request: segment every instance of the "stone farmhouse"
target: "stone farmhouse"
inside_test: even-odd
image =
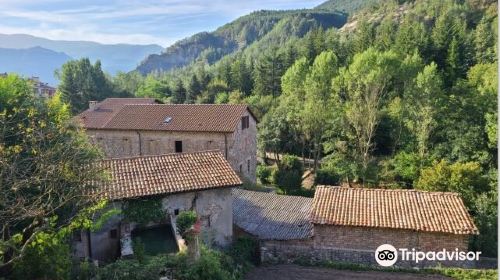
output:
[[[231,189],[242,185],[239,177],[219,151],[208,151],[204,152],[178,153],[155,156],[142,156],[105,160],[100,164],[110,175],[110,180],[105,183],[101,182],[96,194],[111,201],[109,208],[122,209],[125,202],[132,200],[140,200],[152,198],[160,199],[164,216],[161,221],[142,224],[127,220],[123,213],[112,216],[97,232],[89,231],[77,233],[74,237],[73,248],[75,257],[107,262],[133,254],[132,245],[132,239],[138,237],[144,242],[146,248],[158,249],[163,252],[176,252],[183,247],[184,242],[176,230],[176,218],[179,213],[186,210],[192,210],[196,212],[201,222],[202,236],[205,242],[210,242],[215,245],[221,247],[227,246],[232,240],[233,229],[232,212],[232,200]]]
[[[265,262],[287,262],[302,258],[313,260],[331,260],[376,265],[374,254],[377,247],[383,244],[390,244],[397,248],[407,248],[426,251],[454,250],[467,251],[469,238],[479,233],[458,193],[428,192],[410,190],[392,190],[318,186],[313,199],[239,190],[233,190],[233,217],[235,225],[235,235],[248,235],[260,239],[261,260]],[[474,266],[472,262],[442,262],[443,265],[460,266]],[[398,260],[397,266],[414,266],[415,264]],[[429,262],[420,262],[420,266],[428,266],[437,264]]]
[[[148,155],[155,155],[213,150],[219,150],[237,173],[253,182],[256,182],[257,146],[256,142],[257,128],[257,121],[247,105],[184,104],[159,104],[155,99],[147,98],[108,98],[101,102],[91,102],[88,110],[81,113],[77,118],[82,124],[93,141],[102,147],[107,157],[114,158]]]

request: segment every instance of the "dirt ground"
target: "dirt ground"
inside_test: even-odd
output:
[[[420,279],[431,280],[452,279],[444,276],[430,274],[428,275],[407,273],[368,271],[360,271],[340,270],[316,267],[304,267],[296,265],[277,265],[273,266],[263,266],[255,268],[246,275],[245,280],[319,280],[342,279],[347,279],[400,280],[413,280]]]

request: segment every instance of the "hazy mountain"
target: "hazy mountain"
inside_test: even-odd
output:
[[[340,11],[351,15],[357,11],[371,5],[375,5],[383,0],[329,0],[317,6],[315,9],[319,10]]]
[[[44,82],[46,82],[52,85],[56,85],[57,81],[54,76],[54,71],[67,61],[71,59],[71,57],[61,52],[57,52],[40,47],[32,47],[34,48],[20,49],[14,49],[0,48],[0,73],[7,72],[14,72],[28,77],[37,76]]]
[[[113,74],[119,71],[128,71],[132,70],[148,55],[161,52],[163,48],[161,46],[152,44],[148,45],[116,44],[102,44],[94,42],[84,41],[73,41],[51,40],[24,34],[0,34],[0,48],[19,49],[26,49],[36,47],[40,47],[58,52],[63,52],[69,56],[76,59],[78,58],[87,57],[93,61],[100,59],[104,70]]]
[[[167,71],[177,67],[185,66],[198,59],[205,59],[210,63],[214,63],[226,55],[258,43],[263,40],[277,44],[283,43],[295,36],[302,36],[313,28],[320,26],[326,28],[343,26],[347,19],[347,14],[334,11],[308,9],[304,10],[278,11],[257,11],[222,26],[213,32],[202,32],[177,42],[168,48],[161,54],[152,54],[140,64],[137,69],[140,73],[145,74],[155,71]]]

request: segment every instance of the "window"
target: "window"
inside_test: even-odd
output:
[[[249,116],[245,116],[241,118],[242,124],[242,129],[250,128],[249,127]]]
[[[183,152],[183,148],[182,141],[175,141],[175,152],[177,153],[181,153]]]
[[[239,167],[239,172],[242,173],[242,164],[240,164]]]
[[[118,237],[118,230],[116,229],[112,229],[111,231],[110,229],[109,236],[112,239],[117,239]]]
[[[250,160],[247,160],[247,172],[250,173]]]
[[[179,215],[179,209],[175,209],[174,212],[175,217],[176,216]]]

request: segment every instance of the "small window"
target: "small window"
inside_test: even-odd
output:
[[[249,116],[245,116],[241,118],[242,124],[242,129],[246,129],[249,128]]]
[[[239,167],[239,172],[242,173],[242,164],[240,164]]]
[[[175,152],[177,153],[181,153],[183,152],[183,148],[182,141],[175,141]]]
[[[175,209],[174,212],[175,217],[176,216],[179,215],[179,209]]]
[[[111,231],[110,229],[109,235],[111,239],[117,239],[118,237],[118,230],[116,229],[112,229]]]
[[[250,173],[250,160],[247,160],[247,172]]]

